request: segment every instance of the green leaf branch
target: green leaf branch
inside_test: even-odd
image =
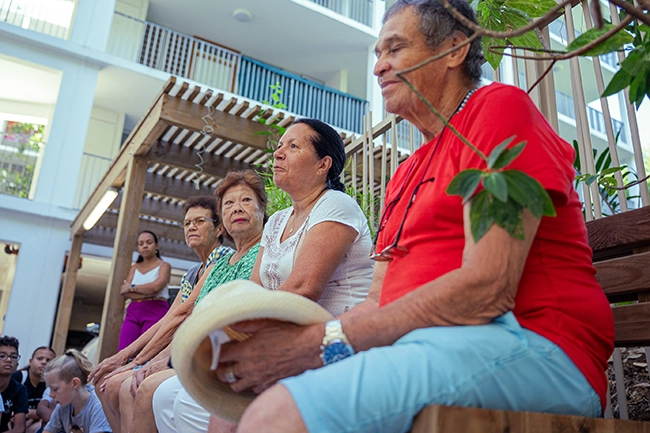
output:
[[[486,169],[469,169],[462,171],[453,178],[446,190],[447,194],[461,196],[464,204],[470,201],[470,222],[473,239],[477,242],[482,238],[492,225],[496,224],[504,229],[512,236],[523,240],[523,223],[522,212],[526,207],[537,218],[544,216],[555,216],[555,210],[549,195],[539,182],[525,173],[518,170],[504,170],[524,149],[526,142],[521,142],[510,148],[506,147],[515,139],[513,135],[495,147],[485,161]],[[477,192],[482,185],[483,189]]]

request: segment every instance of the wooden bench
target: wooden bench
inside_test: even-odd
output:
[[[612,307],[615,321],[615,347],[650,346],[650,206],[593,221],[587,223],[590,246],[594,253],[594,266],[598,269],[597,278],[611,303],[637,301],[633,304]],[[412,433],[614,433],[650,433],[650,422],[557,415],[528,412],[516,412],[470,408],[438,406],[426,407],[415,419]]]

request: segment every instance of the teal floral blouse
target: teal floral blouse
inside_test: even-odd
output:
[[[254,246],[236,263],[232,265],[228,263],[234,252],[225,255],[217,261],[204,284],[195,302],[196,306],[204,297],[221,284],[238,279],[249,279],[260,247],[259,243]]]

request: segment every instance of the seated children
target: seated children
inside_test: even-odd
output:
[[[16,370],[20,357],[18,353],[19,342],[15,337],[3,336],[0,339],[0,393],[2,400],[0,407],[1,411],[0,428],[0,432],[17,433],[25,433],[26,414],[28,413],[28,406],[27,391],[25,387],[11,378],[11,376]]]
[[[16,372],[11,376],[13,380],[23,384],[27,390],[28,404],[29,411],[27,415],[26,426],[26,433],[35,433],[41,426],[41,419],[37,414],[37,407],[43,396],[46,386],[42,376],[46,365],[50,361],[55,357],[54,351],[50,347],[43,346],[36,349],[33,353],[26,367]]]
[[[44,375],[46,383],[50,390],[50,396],[58,402],[43,433],[58,433],[62,431],[70,432],[101,433],[112,433],[101,406],[93,388],[87,385],[87,377],[92,368],[90,361],[78,351],[72,349],[66,351],[64,355],[57,357],[46,366]]]

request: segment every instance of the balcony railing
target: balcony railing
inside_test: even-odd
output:
[[[113,160],[109,158],[84,152],[81,165],[77,186],[77,190],[75,195],[74,206],[75,209],[80,209],[90,196],[108,170]]]
[[[362,130],[362,118],[367,108],[367,101],[328,87],[324,85],[246,57],[241,56],[238,52],[224,48],[197,38],[188,36],[149,22],[140,20],[121,13],[115,12],[107,50],[111,54],[160,70],[247,97],[258,101],[269,100],[271,91],[269,85],[279,82],[283,90],[283,102],[288,106],[288,110],[302,116],[315,117],[338,127],[358,132]]]
[[[34,31],[61,39],[68,39],[70,35],[72,20],[76,5],[76,0],[0,0],[0,21],[26,29]]]
[[[576,117],[573,97],[558,90],[556,90],[556,103],[558,112],[575,120]],[[602,112],[595,109],[593,107],[587,106],[587,112],[590,129],[606,134],[604,115]],[[618,141],[621,143],[629,143],[628,140],[626,130],[622,122],[612,118],[612,122],[614,134],[620,134]]]
[[[372,28],[373,22],[373,16],[374,12],[373,7],[373,0],[310,0],[310,1],[367,26]]]
[[[289,111],[308,117],[313,117],[341,128],[358,132],[362,130],[363,117],[368,106],[366,101],[338,91],[315,82],[249,58],[241,56],[241,67],[238,77],[238,83],[235,92],[249,98],[260,101],[269,99],[270,85],[279,83],[283,90],[283,97],[282,102],[286,104]]]
[[[549,24],[549,31],[562,39],[562,40],[566,45],[568,41],[567,38],[565,22],[560,19],[558,19]],[[618,70],[618,58],[615,52],[604,54],[599,56],[601,61]],[[582,33],[576,29],[574,30],[576,39]]]

